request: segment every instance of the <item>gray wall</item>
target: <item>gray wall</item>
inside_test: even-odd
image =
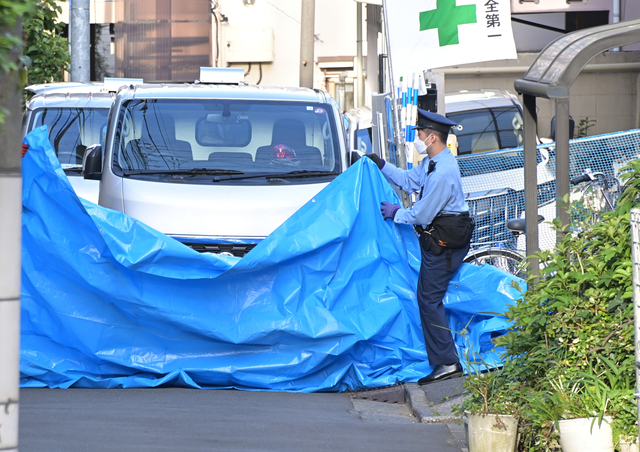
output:
[[[592,60],[578,77],[570,91],[570,114],[576,122],[576,134],[579,121],[586,118],[595,119],[595,125],[588,130],[588,136],[631,129],[640,127],[638,91],[640,82],[640,52],[605,52]],[[462,89],[485,88],[503,88],[514,92],[514,79],[522,77],[538,54],[518,54],[518,60],[502,60],[443,69],[445,76],[445,87],[447,91]],[[538,113],[538,135],[542,137],[548,136],[550,122],[555,113],[555,107],[552,101],[540,97],[537,101]]]

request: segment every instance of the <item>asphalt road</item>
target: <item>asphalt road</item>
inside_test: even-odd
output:
[[[19,452],[184,451],[385,451],[460,452],[446,424],[421,424],[411,414],[406,406],[379,402],[352,400],[348,394],[324,393],[309,394],[168,388],[154,389],[24,389],[20,391]]]

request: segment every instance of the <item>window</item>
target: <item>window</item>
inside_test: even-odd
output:
[[[447,117],[458,124],[460,129],[454,128],[452,132],[456,135],[458,142],[458,155],[462,155],[516,147],[523,145],[523,121],[521,111],[516,107],[508,107],[506,108],[482,109],[448,114]]]
[[[102,132],[107,123],[109,110],[105,108],[43,108],[35,111],[31,130],[44,125],[48,128],[50,141],[63,168],[81,168],[84,152],[87,146],[102,143]]]
[[[130,100],[121,111],[114,155],[114,167],[123,171],[174,170],[201,168],[240,171],[246,174],[251,172],[278,173],[289,171],[341,171],[338,136],[332,111],[317,103],[284,101],[177,99]]]

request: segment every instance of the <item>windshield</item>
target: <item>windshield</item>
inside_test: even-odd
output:
[[[81,169],[84,152],[87,147],[93,144],[99,144],[103,142],[102,137],[103,128],[106,127],[109,110],[108,108],[42,108],[34,111],[31,130],[44,125],[48,128],[50,140],[63,169]]]
[[[459,125],[452,129],[458,140],[458,155],[462,155],[523,146],[523,120],[520,110],[516,107],[483,109],[447,114],[447,117]]]
[[[154,99],[150,100],[132,100],[125,104],[119,116],[112,163],[115,172],[126,175],[155,174],[160,178],[163,171],[174,174],[182,171],[186,174],[212,174],[213,170],[229,175],[222,179],[254,180],[252,176],[305,171],[318,175],[328,172],[340,173],[341,169],[339,142],[332,111],[317,103],[276,101]]]

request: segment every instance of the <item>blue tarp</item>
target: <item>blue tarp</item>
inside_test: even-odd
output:
[[[174,386],[306,392],[357,390],[416,380],[430,372],[415,297],[420,254],[413,228],[383,220],[378,209],[382,200],[396,202],[398,197],[373,163],[364,158],[347,170],[242,259],[201,254],[129,217],[76,197],[50,145],[46,129],[40,127],[24,138],[31,148],[23,160],[23,209],[21,387],[89,387],[93,388]],[[490,338],[509,327],[503,318],[477,312],[501,312],[520,295],[510,284],[511,277],[487,266],[481,268],[465,264],[451,282],[446,301],[452,330],[468,329],[467,336],[489,361],[498,355],[488,346]],[[464,354],[465,338],[456,337]]]

